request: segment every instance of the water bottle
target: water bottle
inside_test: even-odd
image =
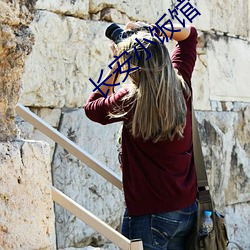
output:
[[[209,210],[205,210],[204,213],[204,215],[202,223],[201,233],[202,235],[206,235],[212,231],[213,229],[213,221],[211,217],[212,213],[213,212]]]

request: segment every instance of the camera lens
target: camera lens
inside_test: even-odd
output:
[[[121,28],[115,23],[114,23],[107,27],[107,28],[105,32],[106,37],[113,41],[117,44],[122,41],[122,40],[127,38],[132,35],[135,34],[140,31],[144,31],[149,32],[149,26],[144,26],[136,28],[135,29],[126,31]]]
[[[124,38],[123,36],[124,30],[121,28],[115,23],[112,24],[107,28],[105,33],[106,37],[112,40],[117,44],[118,43]]]

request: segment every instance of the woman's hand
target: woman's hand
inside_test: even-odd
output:
[[[149,25],[143,22],[138,21],[136,22],[131,22],[131,21],[127,23],[125,27],[126,32],[127,30],[131,30],[137,28],[139,28],[145,26],[149,26]]]
[[[117,50],[117,45],[113,42],[109,45],[111,50],[112,50],[113,56],[117,56],[118,48]]]

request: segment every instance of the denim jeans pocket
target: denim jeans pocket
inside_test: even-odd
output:
[[[152,241],[153,245],[159,248],[160,249],[165,249],[168,244],[169,240],[171,240],[175,235],[178,232],[181,222],[173,218],[174,219],[172,219],[163,215],[165,214],[153,214],[151,218],[151,231]]]

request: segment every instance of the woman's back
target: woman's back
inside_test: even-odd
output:
[[[114,108],[124,105],[124,98],[128,93],[130,89],[122,89],[115,94],[102,100],[96,101],[101,95],[95,92],[91,95],[85,108],[87,114],[90,119],[106,124],[122,120],[124,121],[122,136],[122,157],[123,181],[126,203],[129,215],[139,215],[151,213],[157,213],[176,210],[187,206],[193,203],[196,198],[196,187],[195,170],[192,153],[192,141],[191,108],[191,98],[186,98],[186,108],[185,127],[183,131],[183,138],[176,134],[172,140],[168,139],[156,141],[146,140],[139,136],[132,136],[131,129],[135,106],[125,104],[126,115],[122,117],[115,117],[110,118],[109,113],[114,111]],[[196,58],[196,54],[197,34],[196,29],[192,27],[189,37],[177,44],[171,59],[174,67],[188,84],[191,90],[191,77]],[[137,122],[138,127],[142,126],[147,127],[148,123],[141,124]],[[92,112],[94,109],[99,112]],[[139,115],[143,115],[139,111]]]

